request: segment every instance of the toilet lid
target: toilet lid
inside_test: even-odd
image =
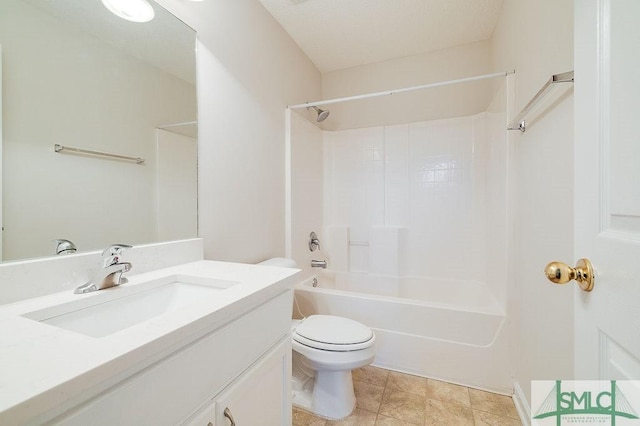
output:
[[[330,350],[358,350],[369,346],[368,342],[374,337],[373,331],[361,323],[346,318],[328,315],[312,315],[304,320],[295,330],[293,334],[293,338],[300,343],[319,349]]]

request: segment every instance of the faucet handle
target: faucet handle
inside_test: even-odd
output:
[[[133,248],[132,247],[131,245],[121,244],[113,244],[106,248],[102,253],[102,257],[106,257],[117,256],[121,254],[123,249]]]
[[[320,250],[320,243],[317,235],[315,232],[311,232],[309,236],[309,243],[308,241],[309,250],[313,252],[317,249]]]

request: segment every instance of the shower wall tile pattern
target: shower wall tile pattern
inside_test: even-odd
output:
[[[485,114],[475,116],[391,126],[350,130],[324,133],[324,190],[325,208],[323,221],[326,226],[348,227],[350,235],[349,267],[352,272],[373,272],[381,269],[376,265],[371,265],[371,259],[381,259],[380,247],[388,247],[388,255],[394,259],[400,255],[404,260],[402,275],[484,280],[486,241],[485,223],[487,206],[484,202],[486,163],[484,156],[486,143]],[[401,244],[371,247],[371,228],[405,228]],[[383,270],[390,270],[387,263]]]

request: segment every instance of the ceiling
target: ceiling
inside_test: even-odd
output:
[[[466,44],[489,39],[492,35],[504,0],[259,0],[291,36],[322,73]]]

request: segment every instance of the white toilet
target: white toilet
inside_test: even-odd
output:
[[[338,419],[346,417],[354,410],[356,401],[353,386],[351,371],[369,364],[375,359],[375,335],[369,327],[347,318],[329,315],[312,315],[302,320],[292,320],[293,373],[292,377],[293,405],[327,418]],[[274,258],[261,263],[272,266],[295,267],[295,260],[280,258]]]
[[[346,318],[328,315],[312,315],[301,321],[294,321],[292,328],[293,370],[293,405],[327,418],[338,419],[346,417],[354,410],[356,401],[353,387],[351,371],[369,364],[375,359],[375,335],[371,329],[358,322]]]

